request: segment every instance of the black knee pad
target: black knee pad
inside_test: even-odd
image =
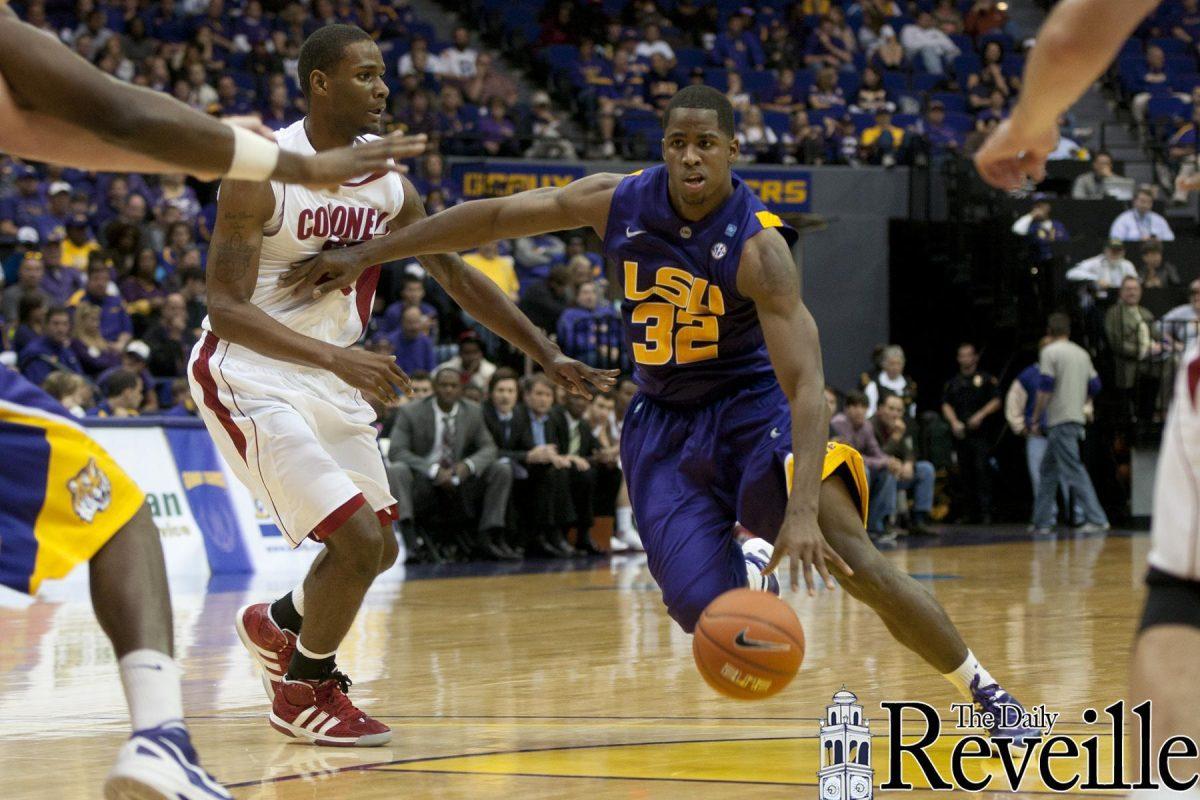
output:
[[[1181,578],[1151,567],[1146,577],[1146,583],[1149,589],[1144,611],[1139,628],[1139,633],[1157,625],[1183,625],[1200,629],[1200,582]]]

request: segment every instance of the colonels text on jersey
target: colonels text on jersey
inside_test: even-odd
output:
[[[352,289],[331,293],[314,302],[310,297],[295,297],[289,288],[280,288],[276,282],[289,267],[331,247],[349,246],[383,234],[403,205],[404,193],[400,175],[390,172],[362,176],[339,186],[336,190],[316,189],[271,182],[275,203],[274,213],[264,226],[259,271],[251,302],[280,322],[299,333],[340,346],[352,346],[361,336],[369,319],[381,267],[373,266],[364,271]],[[278,132],[277,142],[282,149],[308,154],[315,152],[307,137],[303,119]],[[248,349],[235,347],[238,356],[250,355]]]

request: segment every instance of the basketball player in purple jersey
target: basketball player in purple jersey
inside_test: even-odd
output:
[[[1200,496],[1200,417],[1197,388],[1200,383],[1200,352],[1193,347],[1181,359],[1156,479],[1147,599],[1134,652],[1129,705],[1152,700],[1151,752],[1155,754],[1168,738],[1182,734],[1200,742],[1200,705],[1194,688],[1200,673]],[[1010,190],[1044,179],[1046,157],[1058,142],[1057,120],[1108,67],[1125,40],[1159,4],[1159,0],[1062,0],[1048,17],[1027,60],[1021,96],[1009,119],[1001,124],[974,157],[981,176],[998,188]],[[1172,797],[1200,798],[1200,790],[1193,786],[1186,794],[1165,788],[1135,791],[1131,796],[1141,798]],[[1130,765],[1139,775],[1141,767],[1157,778],[1157,763]],[[1196,771],[1194,758],[1186,770],[1177,766],[1176,775]],[[1183,182],[1180,187],[1192,191],[1200,186]],[[1140,751],[1136,745],[1129,748],[1131,755]]]
[[[773,570],[790,556],[792,587],[798,588],[801,573],[812,594],[814,569],[830,588],[835,573],[851,594],[875,609],[895,637],[945,676],[968,699],[987,710],[1015,701],[980,665],[933,596],[876,551],[864,529],[867,488],[861,456],[846,446],[826,443],[828,417],[817,329],[801,297],[799,273],[789,247],[797,237],[731,171],[738,154],[731,106],[724,95],[706,86],[689,86],[675,95],[664,114],[664,164],[630,175],[596,174],[565,186],[466,203],[356,247],[324,252],[283,278],[300,294],[319,295],[351,284],[368,265],[397,258],[470,249],[486,242],[587,226],[603,237],[607,257],[618,266],[623,288],[624,331],[639,390],[625,417],[621,446],[634,511],[653,574],[672,618],[688,632],[711,599],[734,587],[772,588]],[[1022,746],[1037,730],[996,726],[989,733]],[[732,534],[737,520],[758,536],[741,548]]]

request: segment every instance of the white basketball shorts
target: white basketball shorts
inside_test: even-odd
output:
[[[376,444],[375,412],[358,391],[328,371],[294,365],[259,356],[206,332],[193,348],[188,371],[193,399],[218,449],[235,474],[267,508],[294,547],[308,537],[320,541],[341,526],[364,504],[376,513],[382,525],[395,519],[395,500],[390,493],[382,456]]]

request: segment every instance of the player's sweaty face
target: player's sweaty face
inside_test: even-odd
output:
[[[381,130],[382,115],[385,110],[389,90],[383,79],[386,68],[378,46],[374,42],[360,41],[346,47],[336,69],[329,75],[331,99],[335,115],[349,127],[361,132],[375,133]]]
[[[667,164],[672,197],[688,205],[703,205],[729,187],[731,166],[737,154],[737,142],[719,129],[717,111],[709,109],[678,108],[672,111],[663,140],[664,159]]]

